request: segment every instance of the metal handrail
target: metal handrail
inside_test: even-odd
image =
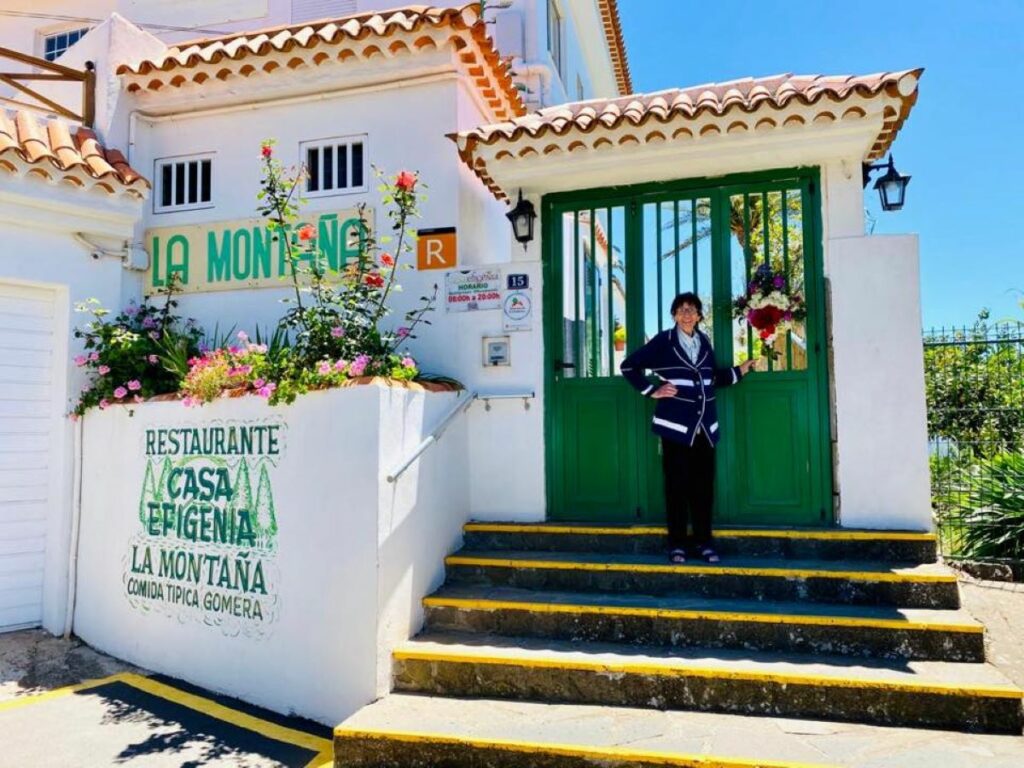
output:
[[[467,409],[474,401],[477,393],[463,390],[456,402],[434,430],[418,445],[409,458],[387,475],[387,482],[393,483],[432,445],[437,442],[451,421],[461,412]]]
[[[524,410],[528,410],[530,406],[529,400],[536,398],[535,392],[531,390],[532,391],[516,393],[501,393],[475,394],[475,399],[484,401],[485,406],[485,410],[490,411],[491,409],[490,400],[502,400],[519,399],[523,400]]]
[[[488,393],[482,394],[464,390],[457,401],[435,429],[423,440],[404,462],[395,468],[386,478],[389,483],[394,483],[429,447],[437,442],[451,421],[460,413],[466,410],[477,400],[484,401],[486,411],[491,409],[490,400],[522,399],[524,403],[524,409],[529,409],[530,405],[528,401],[536,396],[534,391],[515,393]]]

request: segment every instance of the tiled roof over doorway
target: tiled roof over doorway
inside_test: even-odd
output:
[[[916,69],[859,76],[783,75],[744,79],[626,96],[569,103],[546,108],[506,121],[487,125],[453,135],[462,158],[499,198],[504,196],[487,171],[486,161],[478,152],[485,146],[494,160],[524,158],[535,155],[582,150],[709,137],[863,118],[867,113],[865,105],[882,98],[883,124],[864,159],[875,159],[885,154],[916,102],[918,80],[924,70]]]

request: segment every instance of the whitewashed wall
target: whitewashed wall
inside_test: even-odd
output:
[[[921,329],[918,239],[913,235],[835,238],[828,242],[831,297],[834,404],[838,442],[837,473],[840,497],[839,521],[843,527],[924,530],[932,529],[927,439],[927,422]]]
[[[81,342],[73,337],[73,329],[84,319],[73,311],[74,304],[89,298],[98,298],[105,307],[117,307],[121,295],[122,267],[117,259],[96,259],[72,237],[75,232],[83,233],[106,245],[130,238],[132,223],[137,216],[137,204],[117,202],[100,193],[87,194],[65,186],[51,184],[36,177],[25,178],[0,173],[0,281],[46,289],[52,292],[54,303],[53,361],[46,375],[50,384],[49,464],[50,472],[47,494],[43,608],[43,625],[52,632],[62,632],[64,625],[72,487],[72,427],[67,417],[86,378],[71,363],[71,358],[81,350]]]
[[[381,477],[430,431],[457,396],[362,386],[305,395],[291,406],[273,408],[257,397],[223,400],[199,409],[187,409],[175,401],[89,413],[83,424],[83,499],[75,632],[93,646],[140,665],[285,713],[293,712],[328,723],[335,723],[380,694],[378,676],[387,677],[390,647],[418,630],[421,597],[443,579],[443,556],[456,547],[466,515],[466,477],[450,469],[463,466],[465,446],[457,424],[393,487]],[[280,452],[269,474],[278,529],[276,552],[252,552],[252,559],[263,557],[269,594],[252,593],[266,604],[273,621],[237,619],[157,600],[128,597],[128,578],[144,579],[130,545],[155,541],[199,551],[174,537],[145,537],[138,513],[145,475],[146,429],[280,423]],[[187,585],[161,578],[155,562],[153,580]],[[204,586],[203,592],[243,593]]]

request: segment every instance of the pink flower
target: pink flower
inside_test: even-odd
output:
[[[263,143],[261,146],[261,155],[263,159],[271,159],[273,151],[272,146],[268,143]]]
[[[138,380],[132,380],[127,382],[127,386],[128,390],[133,391],[137,391],[141,389],[142,385]]]
[[[316,234],[316,230],[312,224],[306,224],[299,228],[298,233],[299,240],[304,242],[315,238]]]
[[[106,399],[101,399],[101,400],[98,405],[101,410],[105,409],[110,406],[109,405],[109,401]]]
[[[334,365],[334,369],[339,372],[344,371],[347,365],[346,361],[342,359],[338,359]]]
[[[110,367],[106,365],[100,365],[97,370],[100,375],[107,375],[110,371]]]
[[[254,388],[259,389],[265,386],[265,380],[261,378],[255,379],[252,384]]]
[[[88,361],[87,356],[83,355],[79,355],[74,357],[74,361],[75,365],[80,367],[85,365]]]
[[[385,266],[389,267],[394,265],[395,261],[393,257],[389,253],[385,252],[380,255],[380,263]]]
[[[95,362],[99,360],[99,355],[97,352],[93,352],[89,354],[89,361],[91,362]]]
[[[248,335],[244,330],[240,330],[236,335],[239,340],[244,343],[248,341],[249,339]]]
[[[114,390],[113,394],[116,399],[122,399],[128,394],[128,390],[123,386],[119,386]]]
[[[332,370],[332,366],[330,362],[326,361],[322,361],[319,365],[318,370],[319,375],[326,375],[330,374]]]
[[[147,316],[143,319],[142,323],[142,327],[148,329],[156,328],[158,324],[153,318]]]
[[[414,173],[407,171],[401,171],[396,177],[395,182],[395,186],[399,189],[405,192],[411,192],[413,189],[417,181],[417,177]]]
[[[330,333],[333,338],[342,338],[345,334],[345,329],[340,326],[336,326],[331,329]]]
[[[135,403],[139,403],[143,402],[143,398],[139,395],[135,395],[133,399]]]
[[[158,355],[152,354],[147,357],[149,363],[154,364],[158,363],[159,359]]]
[[[198,405],[199,401],[195,398],[191,396],[184,397],[182,402],[185,407],[192,407]]]
[[[411,333],[411,329],[407,327],[399,327],[397,330],[397,336],[401,339],[405,338]]]
[[[128,317],[134,317],[138,314],[140,310],[138,306],[132,303],[124,308],[124,314]]]
[[[348,372],[350,376],[355,377],[362,376],[370,360],[369,356],[362,354],[357,357],[351,364]]]
[[[414,368],[416,365],[415,361],[410,357],[404,357],[401,362],[404,367],[409,368]]]
[[[259,388],[257,394],[262,397],[268,398],[272,395],[276,388],[276,384],[270,382]]]

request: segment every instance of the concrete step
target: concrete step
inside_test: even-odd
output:
[[[810,768],[817,765],[838,768],[903,768],[937,766],[944,768],[975,768],[982,760],[987,768],[1019,768],[1024,750],[1017,738],[841,723],[707,713],[480,699],[465,699],[392,694],[361,710],[335,729],[336,768],[593,768],[662,768],[666,766],[693,768]]]
[[[876,724],[1021,734],[1023,723],[1021,691],[990,665],[941,662],[865,660],[832,656],[784,655],[753,652],[624,648],[618,645],[452,635],[425,635],[399,647],[393,654],[395,691],[451,696],[499,698],[549,702],[706,711],[798,718],[815,718]]]
[[[950,569],[938,564],[909,565],[876,561],[796,561],[755,558],[729,558],[716,565],[690,561],[682,565],[669,564],[664,557],[649,555],[567,552],[493,552],[462,550],[446,559],[448,584],[499,586],[527,589],[584,592],[619,592],[654,595],[681,593],[710,597],[729,597],[762,600],[802,601],[940,609],[960,608],[956,576]]]
[[[715,532],[715,547],[725,556],[754,557],[803,560],[866,560],[921,563],[935,562],[937,558],[936,536],[932,533],[856,529],[810,528],[775,529],[771,528],[717,528]],[[666,550],[666,528],[662,525],[630,525],[535,523],[496,523],[472,522],[464,525],[464,544],[467,549],[484,551],[589,552],[646,554],[661,555]]]
[[[578,593],[472,586],[446,586],[424,600],[427,630],[434,632],[449,631],[566,640],[600,641],[633,645],[746,649],[801,653],[832,653],[845,655],[984,663],[984,627],[965,612],[798,602],[766,602],[728,598]]]

